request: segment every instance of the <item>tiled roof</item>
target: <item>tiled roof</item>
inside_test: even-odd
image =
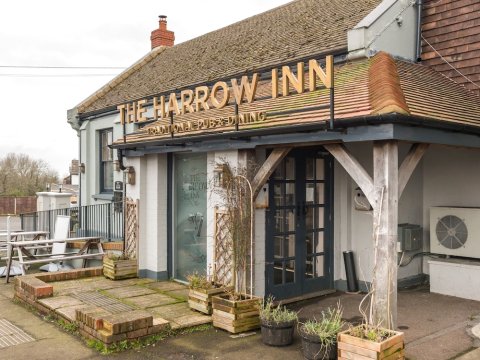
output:
[[[280,7],[244,20],[194,39],[160,51],[154,51],[154,55],[133,71],[127,70],[119,79],[115,79],[76,107],[79,113],[86,113],[107,108],[136,99],[177,89],[240,74],[258,69],[286,63],[326,52],[332,52],[339,49],[346,49],[347,43],[346,33],[379,4],[381,0],[297,0]]]
[[[335,119],[337,126],[341,126],[343,120],[387,114],[401,114],[407,116],[418,117],[441,123],[459,124],[480,127],[480,97],[442,75],[425,66],[394,59],[388,54],[382,52],[369,59],[358,60],[335,68]],[[268,116],[266,122],[242,125],[240,129],[249,129],[282,125],[289,125],[325,122],[329,121],[329,109],[318,106],[328,104],[329,94],[327,89],[322,88],[315,91],[292,95],[273,99],[269,98],[271,88],[267,80],[258,84],[257,97],[262,100],[240,104],[239,113],[266,111]],[[230,116],[234,114],[233,102],[224,108],[208,110],[208,114],[204,112],[189,113],[175,117],[175,122],[192,121],[203,119]],[[127,143],[145,143],[161,139],[162,136],[148,134],[148,128],[168,124],[165,119],[148,125],[136,133],[127,136]],[[186,134],[176,134],[177,137],[199,134],[200,130],[196,132],[191,131]],[[223,130],[232,131],[234,127]],[[203,129],[202,134],[207,133]]]

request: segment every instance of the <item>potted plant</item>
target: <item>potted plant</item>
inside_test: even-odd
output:
[[[294,327],[298,319],[297,312],[288,309],[284,306],[278,305],[280,306],[275,307],[271,296],[261,304],[260,312],[261,328],[262,342],[267,345],[274,346],[285,346],[290,345],[293,341],[293,337]]]
[[[103,272],[104,276],[113,280],[118,280],[123,279],[134,278],[138,276],[138,269],[137,260],[130,258],[124,254],[117,254],[110,252],[105,254],[103,258]]]
[[[219,295],[225,293],[226,288],[222,286],[218,286],[205,275],[201,275],[195,272],[186,276],[189,283],[189,290],[188,303],[190,308],[197,311],[210,315],[212,314],[212,297],[215,295]]]
[[[319,319],[308,320],[299,326],[299,331],[302,341],[302,350],[304,358],[310,360],[337,359],[337,335],[341,330],[345,324],[342,320],[343,309],[338,304],[336,308],[329,308],[321,313],[321,318]]]
[[[338,334],[338,351],[339,357],[351,359],[361,356],[365,359],[404,359],[404,336],[403,332],[394,331],[377,326],[366,324],[361,324],[350,328]]]
[[[338,355],[342,358],[357,358],[360,356],[365,359],[404,359],[404,333],[393,330],[393,325],[391,321],[386,321],[386,327],[382,324],[378,324],[378,319],[374,317],[373,298],[375,294],[375,288],[373,284],[369,291],[362,300],[359,306],[359,310],[363,318],[363,323],[356,326],[351,326],[346,330],[338,334]],[[368,304],[367,308],[363,308],[363,303]],[[391,317],[390,310],[387,317]]]
[[[213,326],[226,330],[232,333],[237,333],[260,328],[259,308],[261,299],[253,295],[252,273],[253,265],[253,203],[251,185],[247,168],[233,171],[227,162],[220,165],[220,181],[215,181],[220,187],[216,192],[223,201],[222,207],[227,219],[225,228],[221,230],[226,232],[224,247],[229,254],[228,266],[231,272],[231,280],[232,290],[228,291],[223,295],[213,296],[212,301],[213,313],[212,318]],[[250,273],[250,280],[249,290],[247,294],[247,278]]]

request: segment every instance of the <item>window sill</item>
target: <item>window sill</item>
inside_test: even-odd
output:
[[[101,194],[96,194],[92,195],[92,198],[96,200],[102,200],[109,201],[113,201],[114,197],[113,193],[99,193]]]

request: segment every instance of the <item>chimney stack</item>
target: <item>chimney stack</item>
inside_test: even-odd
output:
[[[159,15],[159,28],[151,32],[151,49],[161,46],[173,47],[175,38],[174,32],[167,30],[167,22],[166,20],[167,16],[163,15]]]

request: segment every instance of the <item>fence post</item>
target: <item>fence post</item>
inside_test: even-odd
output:
[[[112,208],[112,204],[114,203],[108,203],[108,222],[107,227],[108,225],[107,235],[108,241],[111,241],[111,224]]]

